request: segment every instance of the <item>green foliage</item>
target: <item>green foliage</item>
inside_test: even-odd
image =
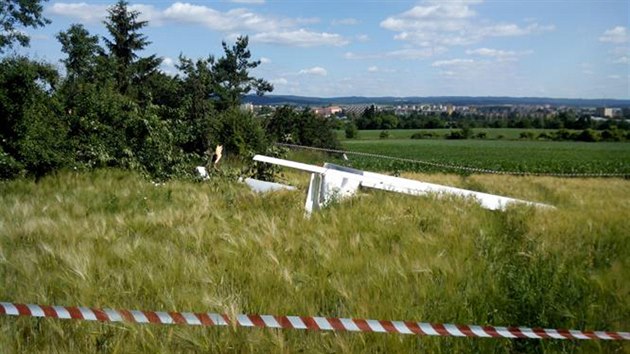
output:
[[[260,61],[251,61],[251,54],[248,48],[248,36],[240,36],[231,48],[227,46],[226,42],[221,43],[225,54],[215,62],[213,66],[213,77],[216,94],[218,98],[217,107],[220,110],[226,110],[240,105],[241,97],[253,90],[259,95],[273,91],[273,86],[267,81],[250,76],[249,70],[253,69],[260,65]]]
[[[339,147],[339,145],[334,129],[336,125],[334,118],[321,116],[316,114],[311,110],[305,109],[298,116],[298,130],[297,143],[301,145],[328,148],[334,149]]]
[[[354,139],[358,138],[358,129],[356,124],[352,121],[348,121],[345,125],[345,138],[348,139]]]
[[[265,131],[267,136],[273,141],[284,143],[300,143],[295,139],[299,139],[300,121],[300,117],[293,107],[285,105],[276,109],[265,121]]]
[[[143,58],[139,58],[137,52],[141,51],[150,43],[145,35],[142,34],[138,31],[146,26],[149,22],[137,20],[141,14],[137,11],[129,10],[129,5],[127,1],[119,0],[116,4],[108,9],[108,14],[105,25],[112,39],[104,37],[105,44],[109,50],[109,54],[116,66],[115,77],[118,88],[122,93],[127,93],[132,83],[142,83],[147,76],[156,71],[162,60],[153,55]]]
[[[593,130],[591,129],[586,129],[581,132],[581,133],[577,135],[576,139],[577,141],[592,142],[596,142],[600,140],[599,134]]]
[[[14,42],[18,42],[22,46],[28,46],[30,41],[29,37],[21,30],[21,27],[34,27],[32,28],[42,27],[51,22],[42,16],[43,9],[42,0],[2,0],[0,3],[0,53],[2,53],[8,48],[12,47]]]
[[[11,57],[3,59],[0,65],[0,147],[5,155],[7,154],[34,175],[39,176],[66,165],[69,159],[67,142],[65,138],[68,128],[61,118],[59,103],[52,94],[58,80],[58,74],[51,65],[35,62],[23,57]],[[10,161],[9,165],[16,166]]]
[[[439,138],[440,136],[440,134],[436,132],[421,131],[413,134],[412,134],[410,138],[413,139],[424,139]]]
[[[533,140],[535,136],[536,135],[532,132],[529,131],[520,133],[519,138],[523,140]]]
[[[24,170],[24,166],[20,163],[13,157],[2,150],[2,146],[0,144],[0,180],[8,179],[12,179],[17,177],[21,175],[22,171]]]
[[[445,138],[451,140],[459,140],[468,139],[469,135],[464,129],[459,129],[461,130],[451,130],[449,134],[445,135]]]
[[[473,136],[477,139],[487,139],[488,135],[488,133],[484,131],[480,132],[479,132]]]
[[[339,144],[334,130],[336,123],[334,118],[321,116],[308,109],[298,112],[293,108],[289,106],[285,106],[277,109],[267,120],[265,124],[265,130],[268,137],[275,141],[286,143],[290,143],[307,146],[330,148],[338,148]]]
[[[209,139],[211,147],[218,145],[223,145],[225,155],[246,156],[251,153],[259,153],[265,151],[267,143],[261,121],[251,113],[243,111],[238,108],[233,108],[218,114],[218,122],[212,135]]]
[[[385,130],[381,131],[379,135],[379,139],[386,139],[390,138],[390,132],[388,130]]]
[[[80,24],[73,24],[69,29],[58,33],[56,37],[62,46],[62,52],[66,54],[67,58],[62,60],[65,66],[68,80],[72,82],[78,80],[87,81],[94,80],[95,76],[95,68],[97,61],[97,56],[102,53],[102,49],[98,44],[98,36],[93,36]]]

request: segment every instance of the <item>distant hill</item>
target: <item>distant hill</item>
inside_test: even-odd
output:
[[[284,95],[270,95],[262,96],[250,95],[245,97],[244,101],[250,103],[257,105],[279,105],[314,106],[337,105],[369,104],[384,105],[402,105],[426,103],[433,104],[476,105],[542,105],[588,107],[630,107],[630,100],[606,99],[576,99],[533,97],[477,97],[455,96],[427,97],[361,97],[357,96],[325,98]]]

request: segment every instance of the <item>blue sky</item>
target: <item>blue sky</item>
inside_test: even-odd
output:
[[[564,1],[558,0],[494,0],[410,1],[276,0],[160,1],[131,1],[131,8],[140,11],[149,24],[144,31],[152,42],[145,52],[165,58],[162,70],[171,73],[177,72],[174,66],[180,53],[192,58],[221,55],[221,40],[232,41],[240,34],[249,35],[252,54],[264,62],[254,73],[274,83],[274,93],[324,97],[341,96],[435,96],[454,95],[477,96],[536,96],[578,98],[615,98],[630,99],[630,6],[627,0]],[[63,57],[54,35],[75,23],[83,23],[92,34],[106,35],[102,22],[106,15],[106,8],[115,1],[86,0],[82,2],[52,1],[45,2],[45,14],[53,23],[44,28],[26,30],[32,37],[30,48],[18,50],[34,57],[57,63]]]

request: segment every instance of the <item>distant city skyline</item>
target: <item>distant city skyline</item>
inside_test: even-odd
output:
[[[162,70],[171,74],[176,74],[175,64],[180,53],[190,58],[222,55],[221,41],[233,42],[238,35],[249,35],[252,55],[263,63],[253,73],[275,84],[274,94],[326,97],[341,96],[492,96],[630,99],[630,5],[626,0],[580,1],[465,0],[423,1],[240,0],[174,2],[176,1],[130,1],[130,7],[142,13],[141,18],[150,22],[143,31],[151,42],[145,52],[164,58]],[[24,30],[31,36],[31,46],[15,52],[57,64],[63,56],[55,36],[73,23],[83,23],[92,34],[107,35],[102,22],[107,14],[106,9],[116,1],[86,0],[81,2],[49,1],[44,3],[44,15],[53,21],[44,28]]]

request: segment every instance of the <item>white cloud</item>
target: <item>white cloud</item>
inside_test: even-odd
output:
[[[361,34],[356,36],[357,41],[362,42],[366,42],[370,39],[368,35],[364,34]]]
[[[439,1],[426,0],[420,5],[416,6],[405,12],[387,18],[380,23],[381,27],[391,31],[397,32],[394,37],[397,40],[407,41],[422,46],[444,46],[467,45],[477,42],[487,37],[508,36],[519,36],[549,31],[554,29],[554,26],[531,23],[525,26],[512,23],[501,23],[495,24],[479,18],[477,13],[470,5],[477,4],[482,1]]]
[[[264,4],[265,2],[265,0],[230,0],[231,2],[236,3],[253,4]]]
[[[346,18],[344,19],[336,19],[332,21],[332,25],[355,25],[359,24],[359,21],[357,19],[353,18]]]
[[[270,18],[257,14],[245,9],[235,9],[224,12],[218,11],[206,6],[198,5],[187,3],[176,2],[167,8],[162,12],[162,17],[166,20],[178,23],[189,23],[198,24],[214,30],[223,31],[251,30],[272,31],[290,25],[289,21]]]
[[[176,2],[164,9],[156,9],[153,5],[135,4],[128,6],[132,10],[140,12],[140,20],[149,21],[149,25],[160,25],[166,23],[178,23],[194,24],[206,27],[213,30],[230,33],[245,32],[257,33],[261,31],[260,38],[278,37],[282,34],[295,34],[303,37],[309,33],[313,37],[319,36],[319,42],[334,42],[338,45],[348,43],[338,34],[310,32],[306,30],[295,30],[296,26],[317,23],[321,20],[317,18],[281,18],[264,15],[242,8],[234,9],[222,12],[205,5],[197,5],[185,2]],[[46,10],[52,14],[70,17],[85,22],[100,22],[106,18],[108,5],[95,5],[84,3],[70,3],[56,2]],[[310,38],[311,42],[316,42],[315,38]],[[250,0],[241,0],[250,3],[254,3]],[[302,43],[297,39],[298,46]]]
[[[166,66],[173,67],[175,66],[175,60],[169,57],[164,57],[162,61],[162,64]]]
[[[273,61],[272,60],[266,57],[261,57],[260,60],[261,64],[269,64]]]
[[[376,66],[371,66],[366,70],[369,72],[378,72],[379,70],[380,69]]]
[[[385,54],[385,56],[390,58],[405,59],[422,59],[427,58],[446,51],[446,48],[442,47],[437,47],[433,48],[422,48],[418,49],[412,48],[390,51]]]
[[[454,66],[460,66],[464,64],[470,64],[475,63],[475,61],[471,59],[452,59],[448,60],[441,60],[433,62],[432,65],[433,67]]]
[[[338,34],[322,32],[315,32],[302,29],[297,30],[277,31],[257,33],[252,36],[251,35],[252,41],[263,43],[269,43],[304,47],[323,46],[343,46],[349,43],[347,39]]]
[[[96,23],[105,20],[107,15],[107,11],[110,5],[90,4],[84,2],[78,3],[67,3],[57,2],[45,10],[52,14],[74,18],[86,23]],[[140,12],[139,21],[150,21],[150,25],[160,25],[162,22],[162,13],[152,5],[138,4],[129,4],[129,10]]]
[[[347,52],[344,54],[344,58],[350,60],[380,59],[390,58],[388,59],[402,59],[411,60],[424,59],[447,51],[445,47],[436,47],[434,48],[408,48],[380,53],[375,53],[359,54],[352,52]]]
[[[619,75],[608,75],[608,78],[615,80],[617,80],[621,79],[621,76]]]
[[[164,57],[161,64],[160,69],[162,72],[168,75],[172,75],[173,76],[177,74],[178,70],[176,67],[176,60],[172,58],[168,57]]]
[[[281,85],[279,86],[287,85],[289,84],[288,80],[284,78],[279,78],[275,79],[269,80],[270,83],[274,85]]]
[[[46,10],[52,14],[70,17],[86,22],[98,22],[104,20],[107,14],[108,5],[100,5],[88,4],[84,2],[79,3],[55,3]]]
[[[623,56],[618,58],[617,58],[613,60],[613,63],[616,64],[629,64],[630,62],[630,58],[627,56]]]
[[[532,51],[520,51],[520,52],[495,49],[485,48],[479,48],[472,50],[466,50],[466,54],[471,55],[476,55],[486,57],[494,58],[499,61],[513,61],[518,60],[518,57],[532,53]]]
[[[628,35],[626,27],[621,26],[617,26],[613,28],[605,31],[603,35],[599,37],[599,40],[603,42],[620,43],[629,42],[630,38]]]
[[[323,76],[327,76],[327,70],[321,67],[316,66],[316,67],[309,68],[300,70],[299,73],[301,75],[312,75]]]

